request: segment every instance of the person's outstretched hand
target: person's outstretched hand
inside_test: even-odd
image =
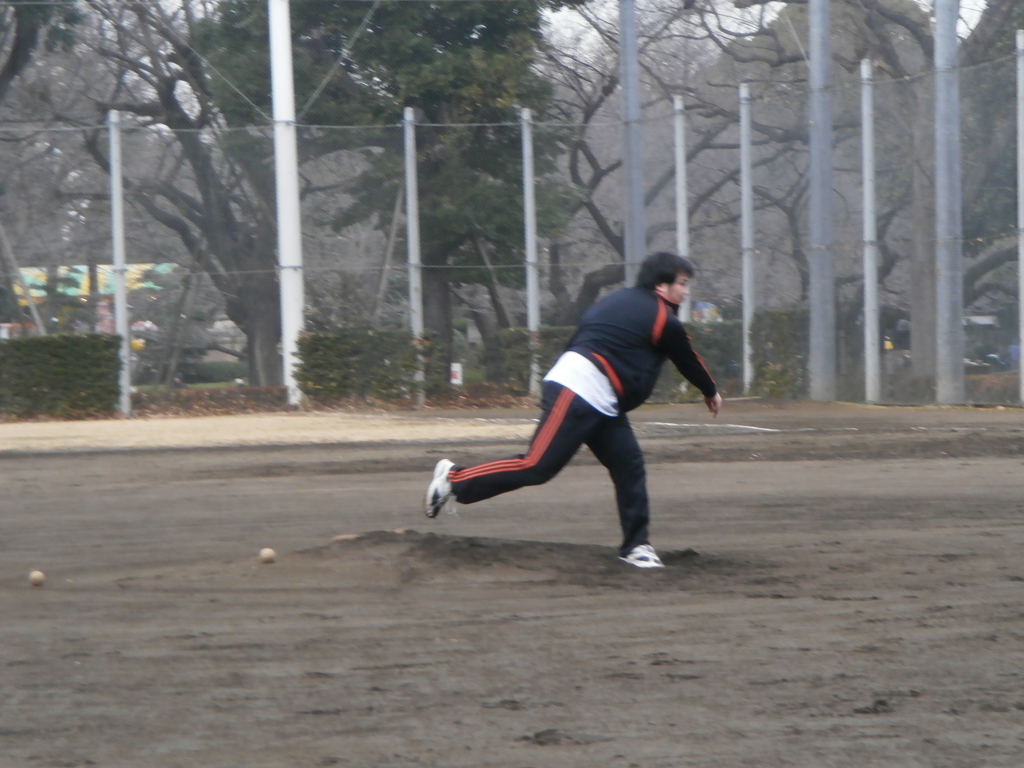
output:
[[[711,397],[704,396],[704,402],[714,418],[716,418],[722,405],[722,398],[720,394],[717,393]]]

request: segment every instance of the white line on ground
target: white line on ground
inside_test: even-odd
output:
[[[746,432],[777,433],[783,430],[743,425],[725,424],[698,424],[682,423],[660,422],[643,422],[644,425],[654,426],[684,428],[695,429],[693,428],[708,429],[726,432]]]

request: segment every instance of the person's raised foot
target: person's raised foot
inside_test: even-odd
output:
[[[434,468],[433,478],[428,487],[425,498],[424,512],[427,517],[433,519],[443,510],[451,511],[452,503],[454,499],[451,484],[448,478],[449,471],[454,467],[454,463],[446,459],[441,459]]]
[[[624,562],[640,568],[661,568],[665,567],[653,547],[649,544],[641,544],[634,547],[626,556],[620,556],[620,560]]]

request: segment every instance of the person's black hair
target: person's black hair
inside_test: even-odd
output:
[[[691,279],[696,271],[693,265],[688,259],[673,253],[662,251],[648,256],[642,263],[636,279],[636,287],[653,290],[660,284],[670,284],[676,281],[681,272]]]

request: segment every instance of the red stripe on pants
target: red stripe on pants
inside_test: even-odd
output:
[[[449,475],[449,480],[454,483],[461,482],[496,472],[517,471],[531,468],[536,465],[550,445],[551,441],[561,424],[575,393],[566,387],[559,395],[550,415],[532,442],[529,452],[522,458],[499,460],[460,470],[452,470]]]

